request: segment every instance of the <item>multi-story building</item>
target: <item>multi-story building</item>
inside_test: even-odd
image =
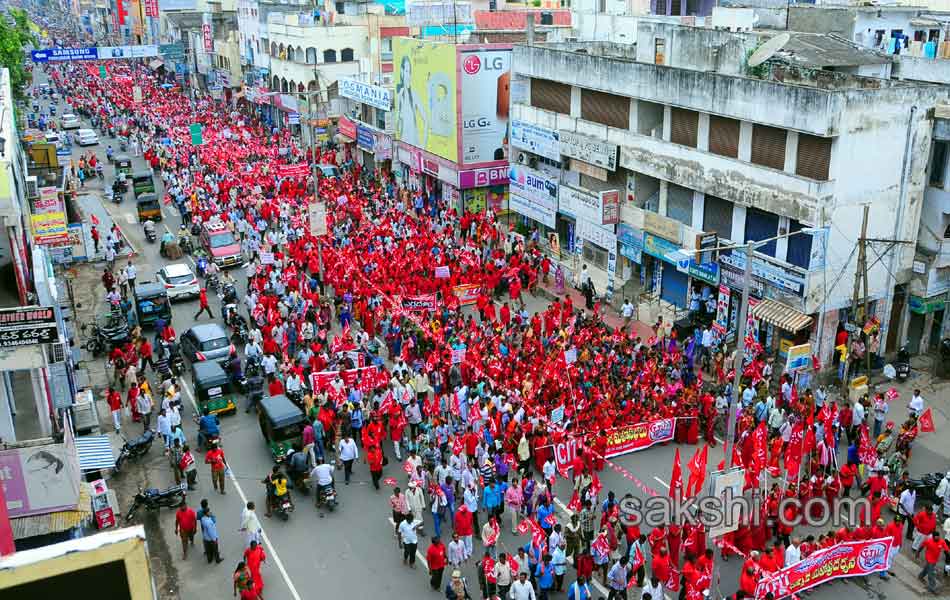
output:
[[[853,318],[851,311],[863,206],[869,206],[868,239],[916,240],[931,142],[932,109],[949,94],[939,87],[838,73],[776,59],[751,67],[743,50],[724,47],[702,37],[720,32],[691,29],[690,53],[673,46],[663,29],[649,28],[639,33],[636,45],[607,43],[567,43],[514,47],[511,85],[512,209],[529,219],[562,253],[562,262],[572,269],[588,263],[598,290],[621,290],[630,297],[643,292],[677,307],[687,307],[692,292],[719,297],[716,324],[725,331],[734,327],[747,252],[722,249],[717,258],[709,250],[780,236],[753,251],[751,294],[765,347],[780,349],[809,340],[826,365],[837,329]],[[892,309],[895,286],[908,283],[914,256],[912,249],[890,245],[869,250],[868,284],[871,316],[877,317],[891,347],[896,341],[901,311]]]
[[[242,87],[242,78],[236,5],[234,0],[175,0],[161,4],[161,36],[164,41],[182,43],[188,58],[187,73],[190,83],[194,88],[209,91],[212,95],[230,100],[235,92]]]

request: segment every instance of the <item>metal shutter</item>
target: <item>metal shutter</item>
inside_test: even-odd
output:
[[[786,262],[807,270],[809,266],[812,246],[814,239],[812,235],[806,234],[791,235],[788,239]],[[799,231],[804,227],[798,220],[791,219],[789,225],[789,231],[792,233]]]
[[[821,181],[827,181],[829,176],[830,159],[832,139],[804,134],[799,134],[796,173],[801,176]]]
[[[755,124],[752,133],[751,162],[757,164],[780,170],[784,170],[787,131],[783,129]]]
[[[745,235],[745,242],[752,241],[759,241],[771,238],[776,236],[778,229],[779,216],[776,214],[749,207],[746,212]],[[755,249],[761,253],[770,256],[775,257],[776,251],[776,240],[773,240]]]
[[[714,232],[718,234],[719,238],[728,240],[732,239],[733,203],[729,201],[714,196],[706,195],[704,202],[704,218],[702,231],[710,233]]]
[[[670,218],[678,221],[688,226],[692,226],[693,190],[673,184],[669,184],[668,187],[666,216]]]
[[[581,115],[583,119],[613,127],[623,129],[629,129],[629,116],[630,102],[629,98],[583,88],[581,96]]]
[[[531,105],[538,108],[564,114],[571,114],[571,86],[565,84],[544,79],[531,78]]]
[[[681,7],[682,3],[681,0],[670,0],[670,16],[681,16],[681,11],[682,11]]]
[[[740,129],[740,123],[738,120],[711,115],[709,129],[709,151],[718,155],[736,158],[738,157],[738,152]]]
[[[679,272],[674,265],[667,263],[662,263],[661,288],[661,298],[666,301],[678,307],[682,308],[686,308],[686,302],[688,283],[688,278],[687,274]]]
[[[698,127],[698,113],[695,111],[673,107],[671,110],[671,142],[686,146],[697,147]]]

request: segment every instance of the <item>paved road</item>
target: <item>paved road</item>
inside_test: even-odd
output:
[[[268,561],[263,571],[267,600],[298,600],[302,598],[410,598],[430,595],[423,565],[413,571],[402,566],[389,520],[388,488],[374,492],[366,465],[357,464],[352,485],[338,485],[341,509],[321,519],[307,497],[296,496],[297,509],[288,522],[263,518],[264,488],[260,481],[273,465],[254,416],[244,412],[243,405],[236,415],[221,418],[224,446],[233,474],[227,483],[228,494],[221,496],[211,490],[208,469],[201,465],[198,489],[187,497],[194,507],[201,498],[208,498],[218,518],[224,564],[208,566],[198,550],[182,562],[177,539],[173,533],[173,511],[167,510],[158,515],[179,574],[182,599],[231,597],[230,573],[243,551],[243,535],[237,532],[242,507],[247,500],[257,501],[265,530]],[[654,492],[666,495],[675,444],[669,444],[617,459],[616,463]],[[118,223],[137,252],[135,260],[142,280],[151,279],[164,262],[158,255],[158,244],[148,244],[134,216],[134,204],[128,200],[118,206],[110,203],[102,208]],[[909,598],[912,592],[900,582],[874,579],[868,584],[838,584],[821,587],[811,597],[822,600],[829,600],[843,592],[856,597],[881,598]],[[628,491],[643,499],[652,491],[640,488],[609,469],[600,475],[606,491],[613,489],[621,496]],[[196,300],[174,304],[173,324],[180,335],[195,323]],[[151,486],[160,487],[174,483],[170,468],[162,469],[157,445],[150,456]],[[739,565],[736,559],[723,565],[723,591],[733,592]],[[383,476],[394,476],[402,486],[406,478],[386,445],[391,461]],[[174,208],[164,207],[164,225],[176,232],[181,221]],[[501,548],[511,550],[528,539],[514,537],[503,527]],[[478,592],[473,564],[464,570],[474,597]],[[189,409],[183,417],[189,440],[196,439]],[[187,406],[193,399],[190,382],[186,376],[184,386]],[[710,453],[709,464],[711,468],[721,459],[721,449]],[[694,447],[681,447],[684,463],[692,454]],[[220,304],[211,299],[215,316],[220,319]],[[560,498],[570,498],[566,485],[562,481]],[[420,554],[424,554],[428,542],[420,539]],[[111,167],[107,169],[106,184],[112,181]],[[475,556],[480,556],[480,544],[475,542]],[[95,184],[88,189],[97,198]],[[431,522],[426,522],[427,533],[432,531]],[[104,156],[104,146],[100,146],[99,155]]]

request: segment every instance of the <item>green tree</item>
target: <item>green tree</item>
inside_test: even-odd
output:
[[[25,50],[28,45],[37,46],[36,38],[30,28],[30,21],[26,12],[15,8],[10,8],[9,13],[13,21],[12,25],[8,19],[0,18],[0,67],[4,67],[9,69],[12,90],[15,98],[20,99],[24,98],[24,90],[30,81],[30,76],[25,67]]]

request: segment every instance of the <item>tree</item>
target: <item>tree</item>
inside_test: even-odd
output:
[[[24,98],[24,90],[30,80],[30,76],[25,67],[25,50],[27,45],[37,46],[36,38],[30,28],[30,21],[26,12],[19,9],[10,8],[9,13],[13,20],[12,24],[6,19],[0,18],[0,66],[9,69],[11,85],[15,99],[20,99]]]

